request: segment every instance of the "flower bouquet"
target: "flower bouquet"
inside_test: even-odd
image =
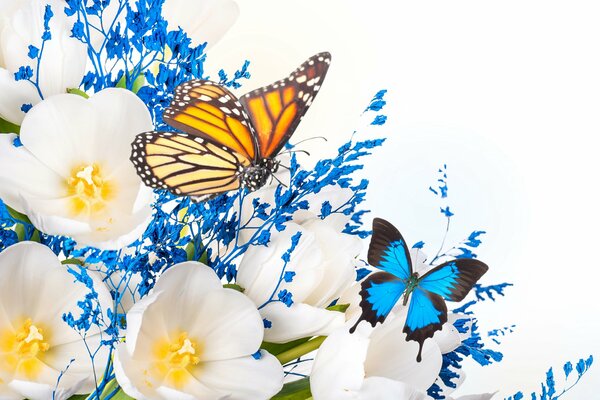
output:
[[[240,96],[233,94],[250,75],[248,61],[232,74],[220,69],[213,77],[204,68],[206,49],[225,33],[240,12],[233,0],[47,0],[17,0],[0,4],[0,334],[0,399],[448,399],[465,378],[462,363],[469,358],[482,366],[501,361],[503,355],[494,347],[512,327],[481,333],[476,320],[477,303],[501,297],[510,284],[485,282],[487,267],[474,253],[485,232],[474,230],[459,244],[430,246],[401,234],[399,225],[376,217],[366,223],[368,210],[363,208],[369,180],[360,177],[363,164],[384,141],[386,90],[378,90],[362,112],[365,128],[352,134],[331,157],[312,161],[292,135],[320,91],[334,58],[327,51],[313,55],[285,77],[273,77],[273,83]],[[551,368],[536,398],[559,398],[583,376],[592,363],[592,357],[564,365],[564,388],[557,384]],[[447,170],[445,164],[430,191],[439,198],[447,232],[453,213],[447,203]],[[489,387],[489,392],[458,397],[464,399],[492,399],[498,387]],[[520,391],[509,398],[525,398]]]

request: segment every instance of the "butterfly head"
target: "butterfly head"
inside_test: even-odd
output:
[[[265,185],[270,176],[277,172],[280,163],[270,158],[264,158],[254,165],[246,168],[243,170],[241,178],[242,186],[247,188],[251,191],[255,191]]]

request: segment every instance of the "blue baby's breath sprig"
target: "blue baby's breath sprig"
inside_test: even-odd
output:
[[[45,5],[43,20],[43,32],[41,38],[40,36],[41,43],[31,44],[28,47],[27,57],[34,61],[34,68],[28,65],[19,67],[19,69],[14,74],[15,81],[25,80],[31,83],[35,87],[40,99],[44,99],[44,95],[40,85],[40,80],[39,73],[46,42],[52,39],[52,35],[50,27],[50,21],[54,16],[54,12],[49,4]],[[28,103],[21,106],[21,111],[26,113],[33,107]]]
[[[556,377],[552,367],[546,373],[546,380],[540,384],[540,392],[533,392],[529,395],[531,400],[555,400],[560,398],[574,387],[581,379],[585,373],[589,370],[593,363],[593,356],[591,355],[586,359],[581,359],[576,363],[575,368],[576,374],[572,374],[574,370],[573,365],[569,360],[563,366],[565,386],[559,393],[556,382]],[[525,396],[521,390],[513,395],[504,399],[507,400],[521,400],[525,399]]]

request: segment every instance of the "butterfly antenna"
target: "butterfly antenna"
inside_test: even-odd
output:
[[[292,145],[294,147],[302,143],[312,140],[317,139],[321,139],[327,142],[328,141],[326,137],[320,136],[315,136],[317,137],[312,137],[305,139],[302,140]]]
[[[288,185],[284,184],[281,180],[276,177],[276,175],[272,174],[272,177],[280,184],[286,188],[288,188]]]
[[[289,150],[279,153],[279,155],[285,154],[298,153],[303,153],[309,156],[311,155],[308,151],[304,150]]]

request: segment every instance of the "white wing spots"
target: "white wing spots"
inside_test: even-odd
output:
[[[234,108],[233,111],[233,112],[236,116],[240,116],[241,114],[238,108]]]
[[[199,100],[207,102],[211,100],[211,97],[210,97],[206,95],[201,95],[197,98],[199,98]]]
[[[311,60],[307,63],[311,66],[314,65],[314,60]]]
[[[314,90],[317,91],[319,90],[321,86],[319,85],[315,85]]]
[[[306,75],[302,75],[296,78],[296,82],[300,84],[305,82],[307,79]]]
[[[229,108],[225,107],[220,107],[220,110],[227,114],[231,114],[232,111]]]
[[[323,62],[324,60],[323,56],[319,56],[321,57],[318,57],[318,61]]]
[[[219,102],[223,103],[224,104],[231,100],[230,96],[226,95],[224,96],[223,96],[219,98]]]
[[[311,97],[310,93],[305,93],[303,97],[302,96],[302,100],[305,102],[309,102],[308,101]]]
[[[301,90],[300,92],[299,90],[298,97],[298,98],[302,98],[304,96],[304,92]]]

